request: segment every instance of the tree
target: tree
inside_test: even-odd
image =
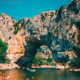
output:
[[[6,54],[5,54],[8,47],[6,43],[4,43],[0,38],[0,63],[5,63],[6,61]]]

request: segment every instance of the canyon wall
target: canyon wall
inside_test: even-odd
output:
[[[74,58],[74,57],[78,57],[77,53],[80,53],[80,1],[78,0],[74,0],[67,6],[63,6],[59,9],[55,11],[44,12],[34,17],[29,19],[25,18],[24,18],[17,22],[4,14],[3,13],[0,17],[0,37],[4,42],[8,43],[7,57],[12,60],[10,61],[13,62],[17,61],[16,63],[21,67],[25,65],[26,66],[31,67],[33,61],[35,56],[42,45],[43,46],[47,46],[49,48],[50,52],[50,56],[52,56],[54,61],[58,63],[63,63],[63,61],[66,62]],[[40,51],[41,53],[42,51],[43,47]],[[47,49],[46,47],[44,51]]]

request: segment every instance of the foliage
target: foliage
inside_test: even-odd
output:
[[[78,14],[79,13],[79,9],[78,11],[76,3],[74,0],[68,7],[68,9],[72,10],[75,14]]]
[[[73,59],[69,65],[72,67],[76,68],[80,68],[80,59],[76,58],[74,59]]]
[[[15,29],[14,34],[16,34],[19,30],[19,26],[18,28],[19,22],[18,22],[14,24],[14,31]]]
[[[41,57],[40,56],[36,56],[33,63],[35,66],[36,66],[40,65],[38,66],[42,65],[42,61],[43,62]]]
[[[4,43],[0,38],[0,63],[5,63],[6,61],[6,57],[5,53],[8,47],[6,43]]]
[[[61,14],[64,6],[61,6],[61,8],[55,12],[57,12],[56,22],[58,22],[61,18]]]
[[[80,58],[73,58],[75,59],[71,60],[71,63],[69,65],[74,68],[80,68]]]
[[[71,4],[70,3],[68,7],[70,8],[74,7],[75,3],[74,0]]]
[[[53,59],[49,58],[48,57],[47,62],[51,63],[49,62],[52,62],[52,60]]]
[[[44,13],[39,14],[41,15],[41,20],[44,21],[46,16],[47,16],[47,13],[43,14]]]
[[[54,14],[54,12],[51,12],[50,16],[52,17]]]
[[[75,51],[77,57],[75,57],[72,59],[70,64],[69,65],[74,68],[80,68],[80,48],[74,47],[74,51]]]
[[[53,62],[51,58],[49,58],[46,60],[47,59],[40,57],[42,56],[36,56],[33,63],[35,66],[48,65],[55,65]]]

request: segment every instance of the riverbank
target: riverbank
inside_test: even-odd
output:
[[[53,65],[42,65],[40,66],[32,66],[33,69],[46,68],[52,68],[56,69],[61,70],[74,71],[80,71],[80,68],[76,69],[77,68],[71,68],[68,66],[56,65],[57,66]],[[17,69],[15,68],[20,69],[20,67],[14,63],[6,64],[8,63],[4,64],[0,64],[0,70],[11,69]]]
[[[8,63],[4,64],[0,64],[0,70],[11,69],[21,68],[19,66],[14,63],[6,64]]]
[[[47,65],[35,66],[33,64],[32,68],[49,68],[62,69],[63,70],[68,68],[70,67],[65,66],[67,67],[65,67],[61,65]],[[8,63],[10,64],[5,63],[7,64],[0,64],[0,70],[7,69],[13,69],[18,68],[19,69],[20,68],[17,64],[13,63]],[[24,69],[24,68],[23,67],[23,69]]]

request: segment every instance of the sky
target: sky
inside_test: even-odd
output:
[[[64,6],[70,4],[71,0],[0,0],[0,15],[1,13],[5,13],[5,14],[10,16],[14,19],[18,21],[22,18],[26,17],[29,18],[33,17],[41,13],[41,12],[52,11],[56,11],[56,9],[61,8],[59,7]]]

